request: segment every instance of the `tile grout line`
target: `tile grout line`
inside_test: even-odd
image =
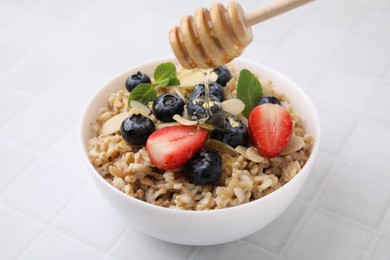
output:
[[[54,227],[67,209],[71,207],[73,204],[81,195],[88,187],[90,184],[88,183],[78,191],[64,206],[48,223],[44,223],[44,227],[42,232],[30,245],[20,252],[20,253],[17,258],[23,257],[24,255],[28,254],[28,252],[32,250],[32,249],[40,240],[45,234],[51,230],[59,233],[64,234],[63,233],[59,231]],[[78,241],[76,238],[72,238],[73,240],[77,240]],[[29,217],[33,220],[35,218]],[[95,250],[99,250],[95,248]],[[81,241],[78,242],[82,243]]]
[[[117,238],[112,244],[110,248],[108,249],[106,253],[107,255],[111,256],[113,255],[113,251],[117,248],[119,243],[121,243],[124,239],[124,238],[129,231],[133,228],[133,224],[131,223],[129,223],[127,227],[125,229]]]
[[[26,173],[27,172],[37,164],[44,156],[35,151],[32,152],[35,153],[36,153],[37,159],[38,160],[35,160],[18,174],[18,176],[5,186],[0,193],[0,202],[4,197],[7,192],[10,188],[11,187],[17,183],[19,179],[21,179]],[[0,141],[3,140],[5,140],[0,137]],[[18,143],[17,146],[20,146]],[[14,144],[16,143],[10,142]],[[21,147],[25,148],[24,146]],[[28,148],[27,150],[29,150]]]
[[[322,207],[316,204],[311,203],[300,199],[297,199],[306,205],[307,209],[305,209],[311,213],[306,213],[311,215],[314,211],[318,211],[324,213],[332,218],[336,221],[345,223],[361,230],[368,232],[372,237],[371,241],[367,248],[363,251],[365,255],[363,258],[368,260],[370,250],[375,246],[377,240],[381,237],[390,237],[390,235],[386,233],[383,229],[388,221],[386,216],[390,216],[390,209],[388,208],[387,212],[382,217],[380,225],[377,227],[373,227],[363,223],[359,221],[343,215],[331,210]],[[280,254],[286,254],[282,251],[288,250],[284,248],[288,242],[283,246],[283,248],[280,252]],[[390,205],[390,201],[389,199],[388,205]]]
[[[309,209],[307,205],[308,205],[308,202],[299,198],[298,199],[298,194],[297,196],[293,201],[301,203],[304,207],[303,212],[298,220],[297,224],[293,227],[291,231],[287,236],[286,240],[285,241],[279,249],[275,252],[265,247],[259,246],[258,247],[265,250],[266,251],[273,254],[274,256],[280,255],[284,248],[289,242],[292,238],[290,237],[296,236],[300,232],[298,228],[299,227],[304,224],[299,224],[304,220],[300,220],[306,217],[305,216],[307,213]],[[247,239],[247,237],[244,238],[244,240],[251,244],[256,245],[256,244]],[[285,211],[281,213],[283,214]]]
[[[374,227],[362,222],[343,215],[337,212],[324,208],[319,205],[320,196],[336,175],[332,174],[326,176],[320,189],[318,189],[314,196],[314,198],[310,201],[303,200],[300,198],[297,199],[307,204],[307,207],[313,210],[320,210],[329,214],[333,215],[337,220],[341,220],[361,229],[367,230],[372,234],[375,239],[381,236],[385,236],[388,234],[384,230],[388,218],[390,218],[390,207],[389,209],[390,202],[390,198],[387,204],[387,211],[381,217],[380,224],[376,227]],[[355,164],[349,162],[344,159],[345,155],[340,157],[336,157],[336,156],[329,153],[324,153],[330,156],[334,157],[334,161],[329,171],[330,172],[335,172],[337,168],[341,167],[342,164],[348,165],[354,168],[357,168]],[[373,174],[378,177],[383,178],[390,180],[388,176],[374,172]],[[368,171],[371,170],[364,167],[360,167],[359,169],[363,168],[364,171]],[[369,247],[372,248],[374,245],[372,241]],[[366,255],[371,250],[367,250]],[[365,120],[361,123],[364,124]]]
[[[1,203],[0,204],[0,209],[2,208],[8,211],[12,212],[12,214],[16,214],[19,217],[31,223],[39,228],[39,231],[27,245],[27,246],[18,252],[18,254],[16,254],[15,259],[17,259],[20,254],[27,248],[34,244],[37,239],[44,233],[44,224],[26,215],[21,213],[13,208],[8,206]],[[31,226],[30,223],[29,226]]]
[[[328,209],[320,207],[321,206],[313,206],[313,210],[321,211],[322,212],[332,216],[334,218],[338,221],[340,220],[341,221],[349,224],[360,229],[362,229],[369,232],[374,236],[374,233],[378,232],[381,234],[385,234],[380,230],[380,226],[379,226],[376,228],[365,224],[351,218],[338,213]]]
[[[202,247],[200,246],[196,246],[191,253],[187,258],[187,260],[196,260],[196,258],[195,258],[198,253],[198,251],[200,251]]]
[[[238,240],[242,243],[254,248],[255,249],[257,250],[255,251],[261,251],[259,252],[263,251],[275,257],[277,256],[277,254],[268,249],[262,247],[244,239],[243,239]]]
[[[305,205],[305,211],[299,220],[298,223],[293,229],[291,233],[286,242],[281,248],[278,255],[284,256],[288,256],[288,251],[294,242],[295,240],[292,239],[296,238],[302,231],[304,226],[306,225],[307,221],[313,213],[316,208],[317,208],[317,204],[316,197],[320,196],[320,195],[325,188],[323,187],[326,186],[331,180],[331,176],[333,176],[333,174],[327,174],[322,181],[320,188],[316,190],[311,201],[307,201],[300,199],[297,194],[297,198],[294,199],[297,200],[301,202]],[[332,162],[331,168],[330,166],[328,173],[329,172],[333,173],[338,166],[336,159]],[[338,158],[332,154],[332,157]]]
[[[357,227],[366,231],[371,233],[372,236],[374,232],[371,232],[370,228],[368,228],[360,223],[358,223],[355,221],[350,222],[352,219],[345,217],[334,212],[309,203],[305,203],[307,207],[303,217],[300,220],[296,228],[295,229],[299,230],[294,236],[295,239],[299,236],[300,232],[307,223],[307,220],[316,212],[320,212],[331,218],[336,221],[339,222],[345,223],[354,227]],[[288,251],[293,245],[295,241],[291,236],[283,246],[278,255],[284,257],[291,257],[288,253]],[[367,255],[367,251],[363,251],[366,252],[363,254]]]
[[[310,201],[303,200],[299,198],[295,199],[304,203],[306,208],[306,214],[304,214],[299,221],[299,224],[293,229],[293,233],[297,230],[301,229],[305,224],[302,223],[315,211],[318,210],[325,212],[334,216],[337,221],[341,220],[350,224],[356,227],[361,228],[370,232],[373,236],[380,231],[380,227],[374,228],[358,221],[340,214],[331,210],[325,209],[319,206],[319,202],[321,195],[330,184],[332,180],[335,176],[334,172],[340,167],[344,161],[342,157],[338,157],[334,156],[334,161],[328,171],[334,174],[329,174],[325,176],[319,189],[315,193],[312,200]],[[293,236],[291,235],[281,249],[279,255],[287,255],[287,251],[293,242],[291,242]],[[372,247],[372,240],[370,245]],[[299,235],[299,231],[296,231],[297,232]]]
[[[301,233],[303,229],[303,228],[307,223],[307,221],[313,213],[313,209],[308,205],[305,203],[305,208],[303,213],[300,218],[299,218],[297,223],[293,229],[283,245],[281,247],[277,255],[280,256],[285,257],[289,257],[288,251],[296,240],[295,240]]]
[[[273,251],[265,247],[260,246],[255,243],[250,241],[245,238],[244,238],[242,239],[241,240],[241,241],[246,243],[247,244],[253,246],[251,247],[256,247],[258,250],[267,252],[268,253],[274,256],[275,257],[279,255],[277,254],[281,252],[276,253]],[[286,241],[288,241],[290,237],[293,232],[291,232]]]
[[[46,158],[50,160],[55,160],[55,162],[70,168],[74,169],[74,166],[72,166],[50,157],[48,154],[49,153],[52,146],[53,146],[65,138],[68,133],[74,129],[71,129],[66,132],[55,142],[44,152],[40,152],[36,150],[31,149],[30,147],[26,147],[25,145],[18,143],[12,140],[5,139],[4,137],[0,136],[0,140],[2,140],[17,146],[19,146],[29,151],[30,152],[35,154],[38,158],[38,159],[31,163],[27,168],[20,172],[18,176],[7,185],[0,193],[0,201],[2,198],[7,192],[10,188],[8,188],[18,182],[18,180],[22,178],[26,173],[30,169],[40,161]]]
[[[367,254],[365,258],[365,259],[369,260],[369,257],[372,253],[380,238],[381,237],[385,237],[385,234],[386,236],[388,232],[384,231],[387,227],[387,222],[389,218],[390,220],[390,198],[387,204],[387,209],[383,216],[377,229],[373,235],[372,243],[371,244],[367,250],[367,252],[370,252],[371,254]]]
[[[44,229],[45,224],[20,212],[17,210],[5,204],[1,203],[0,204],[0,208],[2,208],[6,210],[7,211],[11,211],[12,213],[17,215],[22,218],[27,220],[40,228]]]

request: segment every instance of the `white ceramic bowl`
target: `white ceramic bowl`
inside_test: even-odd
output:
[[[263,228],[279,216],[290,204],[298,194],[309,175],[317,155],[320,139],[320,125],[317,112],[307,95],[293,82],[279,73],[265,66],[246,61],[239,60],[233,61],[237,70],[246,68],[263,78],[272,80],[279,91],[287,94],[294,108],[301,116],[306,132],[314,136],[315,142],[311,155],[303,169],[288,183],[271,194],[246,204],[224,209],[204,211],[189,211],[164,208],[141,201],[123,193],[112,186],[102,178],[89,161],[86,150],[88,140],[95,135],[90,123],[95,121],[99,109],[105,106],[110,93],[114,92],[123,87],[127,77],[139,70],[151,75],[158,64],[165,62],[161,60],[142,65],[136,68],[130,69],[120,74],[104,85],[92,98],[87,105],[82,116],[81,127],[81,143],[83,158],[86,163],[89,173],[97,187],[111,206],[127,219],[131,220],[138,229],[156,238],[174,243],[190,245],[210,245],[230,242],[247,236]]]

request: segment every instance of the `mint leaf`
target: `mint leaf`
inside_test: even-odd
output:
[[[154,85],[157,85],[161,87],[165,87],[169,85],[170,79],[171,78],[165,78],[167,79],[162,79],[158,81],[156,81]]]
[[[157,67],[154,72],[154,76],[155,84],[161,87],[165,87],[171,85],[179,85],[180,83],[176,76],[176,68],[174,64],[170,62],[166,62],[159,65]]]
[[[179,79],[175,77],[176,78],[171,78],[171,79],[168,84],[170,86],[179,86],[180,84],[180,80]]]
[[[262,86],[256,76],[247,69],[242,69],[240,73],[237,86],[237,97],[245,103],[245,107],[242,113],[246,117],[248,117],[253,108],[256,106],[260,99],[263,94]]]
[[[154,100],[156,97],[156,92],[152,84],[148,83],[140,83],[136,88],[135,87],[131,93],[130,93],[128,102],[130,107],[130,102],[131,100],[135,100],[140,102],[146,105],[148,105],[149,102]]]

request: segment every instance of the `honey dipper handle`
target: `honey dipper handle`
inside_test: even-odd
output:
[[[245,14],[245,20],[248,26],[251,26],[278,15],[288,11],[305,4],[312,1],[313,0],[276,0],[258,9],[251,12]]]

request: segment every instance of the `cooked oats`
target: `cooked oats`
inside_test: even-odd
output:
[[[254,146],[231,148],[229,153],[220,154],[223,164],[221,176],[219,182],[214,185],[199,186],[189,183],[185,177],[182,169],[177,169],[173,171],[165,171],[155,168],[151,162],[145,147],[129,145],[121,136],[120,131],[110,134],[105,134],[101,131],[104,123],[117,114],[130,111],[128,104],[128,93],[125,89],[121,89],[109,96],[107,105],[98,112],[97,119],[93,126],[96,131],[96,136],[89,140],[88,151],[89,158],[96,169],[106,181],[124,193],[149,203],[169,208],[188,210],[204,210],[219,209],[238,205],[258,199],[278,189],[297,175],[309,158],[314,141],[311,135],[306,134],[298,114],[294,111],[285,94],[279,93],[275,90],[272,81],[260,78],[264,94],[276,96],[283,104],[292,117],[294,129],[293,134],[303,138],[304,143],[301,148],[290,153],[270,159],[260,156]],[[238,76],[230,64],[228,69],[232,72],[233,78],[224,89],[226,99],[236,97],[236,84]],[[179,89],[173,88],[157,88],[158,94],[179,92],[182,99],[191,92],[191,88],[183,88]],[[164,126],[151,114],[150,119],[162,127]],[[210,144],[216,147],[221,144]],[[242,121],[247,124],[247,120]]]

